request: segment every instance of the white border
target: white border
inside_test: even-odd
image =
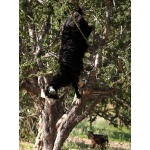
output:
[[[131,115],[132,113],[131,120],[131,149],[134,150],[147,150],[149,149],[150,139],[149,137],[150,133],[150,5],[147,0],[140,1],[136,0],[132,0],[131,3],[131,10],[132,14],[131,23],[131,55],[132,60],[131,63]]]
[[[0,82],[0,140],[1,142],[0,149],[7,150],[15,150],[19,149],[19,96],[19,39],[18,41],[19,33],[19,1],[1,1],[0,8],[0,77],[1,81]]]
[[[0,101],[0,116],[1,120],[0,127],[0,133],[1,149],[8,150],[15,150],[19,149],[19,120],[18,116],[19,112],[19,70],[18,72],[19,66],[19,37],[18,39],[19,31],[19,6],[18,1],[2,1],[0,7],[0,21],[1,19],[0,28],[0,80],[1,78],[0,87],[0,94],[1,92]],[[131,34],[131,55],[132,59],[131,64],[131,98],[132,110],[131,137],[131,146],[132,150],[143,150],[149,149],[150,119],[150,104],[149,106],[150,98],[150,42],[150,6],[147,0],[140,1],[136,0],[132,0],[131,10],[132,14],[131,23],[132,27]]]

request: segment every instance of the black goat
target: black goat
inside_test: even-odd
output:
[[[54,75],[52,79],[45,88],[45,95],[51,98],[57,99],[57,91],[59,88],[67,86],[71,84],[74,88],[78,99],[82,98],[78,90],[78,88],[79,76],[83,68],[83,58],[86,51],[87,51],[88,45],[86,40],[89,36],[92,30],[92,26],[89,26],[87,21],[84,20],[82,9],[79,7],[77,11],[71,16],[67,19],[62,29],[61,46],[59,53],[59,58],[58,63],[59,61],[60,67],[59,72],[55,75]]]
[[[96,144],[100,145],[101,149],[104,150],[109,146],[109,142],[108,137],[107,135],[93,134],[93,132],[89,131],[88,132],[88,137],[91,141],[91,148],[94,148]]]

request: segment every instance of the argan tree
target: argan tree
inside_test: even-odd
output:
[[[35,150],[60,150],[71,132],[76,125],[88,116],[91,115],[91,121],[100,116],[111,122],[114,126],[123,125],[130,126],[130,62],[130,1],[124,1],[118,2],[114,0],[86,0],[75,1],[65,0],[56,1],[34,0],[20,0],[19,10],[20,16],[19,28],[20,70],[20,126],[24,128],[24,130],[20,130],[20,138],[23,138],[28,131],[34,130],[37,135],[35,145]],[[72,14],[75,5],[83,5],[84,16],[89,23],[90,24],[95,26],[95,28],[88,40],[89,49],[84,58],[84,69],[80,77],[80,91],[82,94],[81,102],[77,104],[75,102],[74,90],[70,87],[62,88],[59,91],[59,99],[56,100],[45,98],[43,94],[43,88],[52,76],[57,72],[58,64],[58,53],[60,45],[61,29],[66,17]],[[39,121],[39,126],[37,126],[37,121]],[[26,127],[31,128],[26,131]],[[38,132],[35,131],[38,127]]]

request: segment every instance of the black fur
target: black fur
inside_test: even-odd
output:
[[[101,145],[99,146],[103,149],[101,150],[105,150],[109,145],[108,135],[107,137],[107,135],[95,134],[92,133],[94,132],[88,131],[88,135],[87,133],[89,139],[91,140],[91,147],[93,148],[97,145],[95,144]]]
[[[45,94],[50,98],[57,98],[57,91],[59,88],[67,86],[71,84],[74,88],[78,99],[79,98],[82,97],[81,96],[78,90],[78,86],[79,76],[83,68],[83,59],[84,55],[87,50],[88,46],[85,39],[81,33],[79,29],[76,24],[77,23],[85,37],[88,38],[92,30],[92,27],[88,25],[87,21],[84,20],[82,9],[79,7],[77,11],[71,16],[67,19],[62,29],[61,46],[59,53],[59,58],[58,63],[59,61],[60,67],[59,72],[55,75],[53,77],[51,81],[46,87],[45,90]],[[52,87],[53,90],[49,89]],[[75,18],[75,22],[74,20]]]

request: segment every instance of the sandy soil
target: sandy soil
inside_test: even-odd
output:
[[[109,143],[110,145],[108,149],[115,150],[131,150],[131,144],[130,143],[120,142],[110,141]],[[67,141],[72,142],[74,142],[78,144],[80,143],[81,145],[81,143],[87,145],[88,148],[91,143],[92,142],[88,139],[84,138],[79,138],[75,137],[73,138],[68,138]]]
[[[113,142],[115,141],[111,142],[111,140],[109,143],[110,145],[108,149],[106,150],[131,150],[131,146],[130,143],[118,142]],[[68,142],[66,141],[71,142],[73,142],[77,144],[78,145],[84,144],[86,147],[90,147],[90,145],[91,141],[89,139],[83,138],[73,137],[75,138],[69,138],[65,141]],[[20,147],[19,150],[32,150],[33,148],[33,144],[26,142],[20,142],[21,145],[27,145],[24,147]],[[69,149],[72,150],[78,150],[76,149]],[[85,149],[86,148],[82,149],[85,150]],[[87,150],[90,148],[86,149]]]

